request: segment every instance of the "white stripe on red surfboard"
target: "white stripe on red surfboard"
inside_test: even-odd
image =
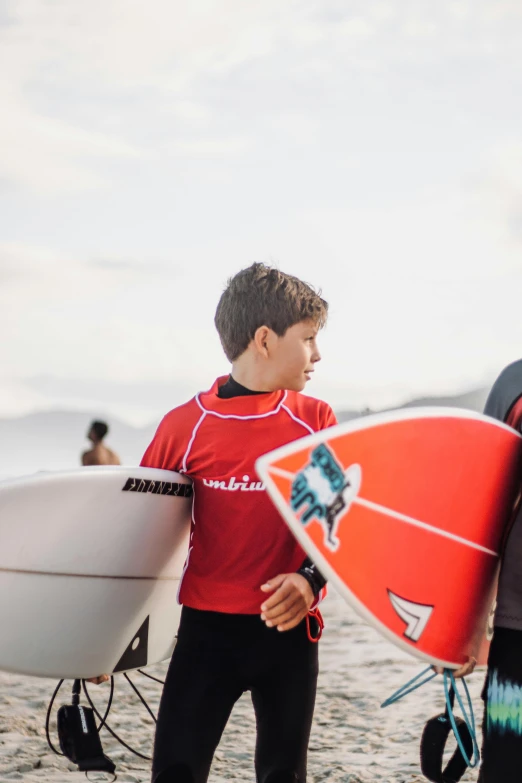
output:
[[[429,531],[436,534],[465,545],[498,558],[498,553],[491,550],[476,543],[461,537],[448,531],[443,530],[415,518],[408,516],[382,505],[373,502],[357,496],[351,502],[368,508],[378,513],[395,518],[406,523]],[[293,481],[295,474],[275,466],[269,466],[268,471]]]

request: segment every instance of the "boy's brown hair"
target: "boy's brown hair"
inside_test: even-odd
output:
[[[215,323],[225,354],[232,363],[245,351],[259,326],[267,326],[279,336],[283,336],[288,328],[304,320],[309,319],[315,322],[319,328],[323,327],[327,318],[328,304],[311,286],[295,277],[260,263],[255,263],[230,278],[218,304],[215,316]]]

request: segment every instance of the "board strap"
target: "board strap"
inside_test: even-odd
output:
[[[313,643],[317,643],[321,638],[324,627],[324,621],[321,613],[318,607],[309,611],[306,617],[306,627],[308,639]],[[312,631],[312,625],[313,624],[314,628]]]
[[[426,723],[422,734],[420,746],[420,756],[421,770],[424,776],[434,783],[458,783],[468,767],[468,760],[473,751],[473,738],[466,722],[462,718],[453,716],[455,724],[455,728],[450,718],[450,711],[447,704],[444,713],[435,716]],[[443,763],[444,753],[447,741],[452,730],[460,738],[455,751],[443,769]],[[449,698],[452,712],[455,694],[451,686],[449,693]],[[461,750],[461,744],[465,752],[465,757]]]
[[[446,667],[443,672],[443,677],[446,706],[445,712],[435,716],[427,722],[422,735],[420,751],[422,772],[432,783],[457,783],[468,767],[473,768],[477,766],[480,760],[480,754],[476,738],[475,722],[470,693],[464,678],[462,682],[465,692],[468,706],[466,711],[452,671]],[[422,671],[399,689],[381,704],[381,707],[389,706],[437,676],[431,666]],[[443,770],[443,761],[445,745],[452,730],[457,742],[457,748],[445,768]],[[453,711],[455,695],[464,718],[453,715]]]

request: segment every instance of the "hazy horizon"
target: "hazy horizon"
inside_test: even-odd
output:
[[[204,389],[196,389],[193,394],[180,398],[175,395],[171,399],[172,404],[157,408],[150,418],[127,416],[125,405],[120,412],[117,404],[102,403],[92,406],[66,406],[55,403],[49,406],[27,411],[21,414],[6,416],[0,415],[0,421],[13,421],[46,414],[62,414],[81,415],[88,419],[100,418],[108,420],[112,419],[117,420],[135,429],[147,429],[158,424],[161,418],[174,407],[189,400],[194,394]],[[465,398],[476,395],[485,397],[491,385],[477,386],[451,390],[445,393],[435,394],[407,395],[384,405],[372,406],[364,403],[358,406],[340,405],[332,405],[336,413],[343,412],[357,413],[376,412],[393,408],[400,408],[427,399]],[[308,387],[303,393],[315,397],[313,390]],[[330,404],[330,400],[323,398]]]
[[[104,411],[43,411],[12,419],[0,419],[0,477],[11,477],[25,475],[42,470],[64,470],[80,466],[80,454],[90,446],[86,436],[90,423],[95,417],[105,419],[109,424],[108,445],[115,449],[124,464],[130,465],[137,464],[153,436],[162,414],[145,425],[138,428],[116,416],[104,415]],[[487,389],[476,389],[466,394],[447,398],[410,399],[405,405],[446,405],[470,408],[477,411],[482,411]],[[368,410],[337,409],[336,413],[340,422],[366,414]]]

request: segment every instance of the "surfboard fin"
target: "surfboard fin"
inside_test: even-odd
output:
[[[148,661],[148,643],[149,621],[149,615],[146,618],[117,663],[113,671],[115,673],[127,670],[134,669],[146,666]]]

